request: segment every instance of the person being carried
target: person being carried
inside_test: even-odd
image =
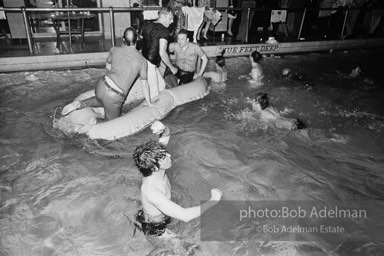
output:
[[[170,7],[162,7],[158,12],[158,17],[156,21],[148,23],[143,26],[142,33],[142,53],[144,57],[148,60],[148,79],[151,88],[156,88],[159,90],[152,95],[158,95],[160,90],[163,89],[160,87],[165,87],[165,83],[163,77],[160,73],[158,69],[163,62],[171,74],[177,74],[178,68],[173,65],[169,58],[167,51],[168,47],[168,42],[170,41],[168,28],[173,22],[174,15]]]
[[[167,152],[166,148],[170,135],[169,127],[167,128],[159,122],[155,122],[151,128],[155,134],[160,134],[160,138],[159,142],[153,140],[137,147],[133,154],[133,158],[136,165],[143,176],[141,188],[141,194],[142,210],[139,211],[136,217],[136,227],[142,231],[146,235],[162,236],[165,233],[167,224],[170,222],[170,217],[178,219],[187,222],[201,216],[201,214],[218,203],[223,193],[217,189],[211,189],[211,197],[209,201],[197,206],[185,208],[171,201],[171,186],[167,176],[166,172],[172,165],[171,155]]]
[[[256,97],[256,101],[252,100],[251,101],[252,106],[252,110],[260,114],[260,120],[265,123],[276,126],[278,128],[284,128],[294,130],[298,130],[307,128],[304,122],[298,118],[292,120],[292,119],[281,117],[280,115],[273,107],[269,107],[269,96],[265,93],[258,93]]]
[[[250,73],[251,78],[252,76],[251,84],[255,85],[256,86],[261,86],[265,84],[262,81],[263,77],[264,79],[264,74],[261,65],[258,63],[262,60],[262,56],[259,52],[255,51],[249,56],[252,65],[252,69]]]
[[[121,108],[127,95],[134,83],[137,77],[140,76],[142,83],[144,96],[148,104],[151,104],[147,79],[147,62],[136,48],[137,36],[135,29],[131,27],[125,30],[123,36],[123,45],[119,47],[111,47],[106,63],[106,67],[109,72],[101,78],[98,82],[95,89],[95,96],[81,101],[76,100],[64,107],[62,111],[62,116],[66,115],[75,110],[90,107],[103,107],[105,111],[105,121],[119,117],[121,113]],[[79,133],[86,133],[97,121],[95,117],[91,117],[85,125],[78,130]]]
[[[190,42],[187,36],[188,32],[184,29],[181,29],[177,36],[177,43],[171,43],[169,46],[169,52],[175,54],[176,64],[178,71],[176,75],[170,74],[165,74],[165,79],[168,85],[172,87],[178,84],[174,77],[175,75],[177,79],[180,79],[178,85],[185,84],[191,82],[195,78],[202,77],[208,62],[208,57],[200,46],[194,43]],[[198,73],[196,69],[198,58],[202,59],[201,67]]]

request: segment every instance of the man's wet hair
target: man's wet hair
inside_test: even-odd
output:
[[[180,29],[180,31],[176,34],[180,35],[181,34],[186,34],[184,35],[188,36],[188,31],[185,29]]]
[[[163,15],[167,15],[171,13],[173,16],[174,14],[174,13],[171,7],[167,6],[165,7],[161,7],[163,8],[159,9],[158,14],[158,16]]]
[[[123,40],[127,46],[132,46],[136,44],[138,35],[137,34],[136,30],[132,27],[129,27],[124,31],[123,36]],[[131,34],[131,36],[129,36],[129,32],[133,32]]]
[[[224,51],[222,51],[220,56],[217,56],[215,61],[217,65],[221,67],[221,68],[225,66],[225,58],[223,57],[225,52],[225,49],[222,50]]]
[[[294,123],[294,129],[300,130],[302,129],[306,129],[307,127],[306,123],[301,120],[302,119],[296,118],[295,122]]]
[[[269,105],[269,98],[267,94],[265,93],[258,93],[256,99],[257,101],[260,105],[262,110],[266,109]]]
[[[251,56],[254,62],[257,63],[261,60],[262,60],[263,57],[262,56],[258,51],[253,51],[255,52],[252,52]]]
[[[133,158],[136,165],[144,177],[151,176],[154,171],[158,170],[159,166],[158,161],[164,157],[167,153],[165,146],[157,141],[152,140],[144,144],[136,147],[133,154]]]

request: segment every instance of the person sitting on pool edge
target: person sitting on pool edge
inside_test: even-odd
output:
[[[195,78],[202,77],[208,62],[208,58],[202,48],[197,44],[189,42],[188,35],[188,31],[182,28],[177,35],[177,42],[171,43],[169,46],[169,52],[175,54],[176,67],[178,67],[178,71],[175,76],[167,67],[164,75],[166,83],[172,87],[179,85],[186,84],[190,82]],[[196,66],[199,57],[202,61],[201,66],[199,72],[196,72]],[[179,83],[177,83],[176,79],[179,79]]]
[[[211,199],[200,205],[188,208],[184,208],[177,204],[171,201],[171,187],[166,172],[172,165],[171,155],[167,152],[166,147],[171,132],[165,127],[153,132],[161,134],[159,142],[152,140],[135,148],[133,156],[134,161],[140,172],[143,175],[141,189],[141,194],[142,210],[139,211],[136,217],[137,223],[135,225],[146,235],[152,235],[159,236],[164,234],[167,225],[170,221],[170,217],[178,219],[187,222],[200,216],[203,212],[217,204],[223,194],[219,189],[211,189]]]
[[[149,92],[149,86],[147,80],[147,61],[136,48],[137,34],[134,28],[130,27],[125,30],[123,36],[123,45],[119,47],[112,47],[109,52],[109,55],[106,62],[106,66],[108,73],[101,78],[98,82],[95,89],[95,96],[85,100],[79,101],[76,100],[64,107],[62,111],[62,116],[66,115],[75,110],[90,107],[104,107],[105,113],[105,121],[119,117],[121,113],[121,108],[127,95],[134,83],[137,77],[140,76],[142,83],[143,92],[146,100],[149,105],[151,104]],[[85,133],[97,122],[95,117],[91,117],[85,125],[78,130],[79,133]]]
[[[265,93],[257,93],[256,102],[254,101],[251,102],[253,111],[260,113],[260,117],[261,121],[270,124],[274,124],[278,128],[284,128],[294,130],[298,130],[307,128],[305,123],[301,119],[297,118],[293,120],[288,118],[281,117],[279,113],[272,107],[269,107],[269,96]]]

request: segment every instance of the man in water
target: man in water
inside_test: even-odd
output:
[[[257,93],[256,101],[251,100],[250,102],[252,105],[252,110],[260,114],[260,120],[266,124],[273,125],[277,128],[284,128],[293,130],[297,130],[306,129],[306,125],[303,121],[298,118],[294,119],[285,118],[281,116],[274,108],[269,106],[269,96],[265,93]]]
[[[151,103],[150,99],[148,82],[147,81],[147,62],[136,48],[137,36],[136,31],[132,28],[127,28],[123,35],[123,39],[124,45],[119,47],[112,47],[109,52],[106,66],[109,72],[99,80],[95,89],[95,96],[82,101],[74,101],[63,108],[62,115],[66,115],[75,110],[90,107],[104,107],[105,113],[105,120],[110,120],[120,116],[122,106],[128,93],[137,77],[140,76],[142,83],[144,96],[148,104]],[[77,132],[82,133],[87,132],[96,122],[96,117],[91,117],[86,124]]]
[[[159,15],[157,20],[148,24],[144,25],[142,32],[142,54],[148,61],[148,69],[149,83],[151,84],[151,88],[159,88],[158,85],[159,83],[163,82],[163,79],[158,77],[159,74],[157,69],[162,62],[170,69],[171,73],[176,74],[178,70],[171,62],[168,55],[167,51],[169,39],[169,32],[167,28],[173,23],[174,15],[170,7],[162,7],[158,13]],[[154,96],[160,92],[153,92]],[[152,86],[152,82],[156,86]]]
[[[199,45],[189,42],[187,35],[187,30],[182,29],[178,32],[177,39],[177,43],[171,43],[169,47],[169,53],[175,53],[176,61],[176,65],[178,69],[176,76],[180,80],[178,84],[180,85],[185,84],[191,82],[195,78],[202,77],[208,62],[208,57]],[[199,71],[200,72],[196,72],[196,66],[199,57],[202,61],[201,67]]]
[[[200,216],[205,211],[215,205],[221,198],[222,194],[220,190],[216,189],[211,189],[211,199],[201,205],[188,208],[184,208],[177,204],[171,201],[171,186],[165,171],[172,166],[172,161],[171,156],[167,151],[165,147],[168,142],[170,134],[169,128],[165,127],[161,127],[153,132],[161,134],[159,142],[153,140],[137,147],[134,152],[133,157],[136,165],[143,176],[141,188],[141,198],[143,210],[139,211],[136,220],[140,223],[137,227],[147,235],[155,235],[159,236],[164,234],[167,225],[170,221],[170,217],[172,217],[187,222]],[[153,131],[155,129],[151,127]]]
[[[215,63],[216,71],[211,71],[205,72],[203,76],[206,78],[210,78],[211,81],[210,84],[211,89],[218,91],[225,89],[226,86],[225,81],[227,81],[227,72],[225,68],[225,58],[223,57],[225,52],[225,48],[221,53],[221,55],[216,57]]]

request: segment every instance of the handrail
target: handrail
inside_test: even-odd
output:
[[[24,23],[27,37],[30,54],[33,55],[34,53],[33,44],[33,40],[32,36],[30,32],[30,28],[28,20],[28,12],[99,12],[108,12],[110,20],[112,45],[115,46],[115,31],[114,12],[133,12],[151,10],[158,10],[162,7],[156,6],[147,6],[145,7],[102,7],[80,8],[77,7],[73,8],[35,8],[27,7],[29,8],[21,7],[20,8],[14,7],[3,7],[1,10],[5,12],[21,12],[23,16]],[[247,43],[249,35],[250,11],[261,12],[276,10],[285,10],[295,12],[303,11],[303,14],[298,35],[298,39],[300,39],[303,25],[305,20],[306,12],[311,11],[331,10],[336,11],[341,10],[338,8],[230,8],[220,7],[215,9],[219,11],[241,11],[246,12],[247,16],[246,23],[247,28],[245,38]],[[367,8],[343,7],[342,10],[345,11],[341,35],[341,38],[344,32],[348,13],[351,10],[380,10],[384,8]]]
[[[308,11],[315,10],[332,10],[336,11],[340,9],[339,8],[234,8],[218,7],[214,8],[220,11],[224,11],[228,10],[235,11],[246,11],[249,9],[253,11],[268,11],[277,10],[298,11],[304,11],[304,9]],[[44,8],[33,8],[29,7],[24,9],[28,12],[45,11],[49,12],[56,11],[60,11],[64,12],[69,11],[94,11],[109,12],[109,7],[98,7],[82,8],[78,7],[74,8],[57,8],[59,7],[51,8],[46,7]],[[162,7],[150,6],[145,7],[112,7],[114,11],[137,11],[154,10],[158,10]],[[7,12],[21,12],[21,8],[25,7],[4,7],[0,10]],[[344,10],[380,10],[384,8],[357,8],[353,7],[349,8],[350,7],[341,9]]]

